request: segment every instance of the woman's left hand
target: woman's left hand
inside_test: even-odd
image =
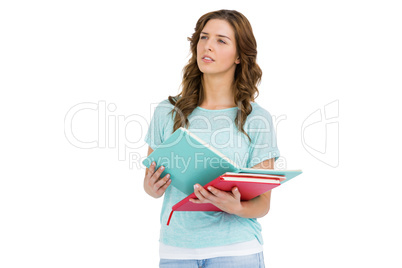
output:
[[[198,199],[190,199],[191,202],[196,203],[211,203],[223,211],[232,214],[236,214],[240,212],[242,208],[241,199],[240,200],[241,195],[237,187],[233,187],[231,192],[222,191],[218,189],[211,186],[208,187],[208,190],[203,188],[200,184],[194,184],[194,192]]]

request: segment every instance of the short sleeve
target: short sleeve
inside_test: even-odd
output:
[[[173,107],[168,100],[166,100],[159,103],[156,107],[152,116],[147,133],[144,140],[154,151],[164,140],[166,129],[169,119],[171,116],[170,112]]]
[[[268,159],[275,158],[275,162],[279,158],[280,154],[277,144],[276,134],[270,113],[266,110],[256,104],[253,108],[253,112],[249,115],[246,122],[247,124],[247,128],[246,130],[251,139],[251,142],[249,146],[249,155],[247,167],[250,168]]]

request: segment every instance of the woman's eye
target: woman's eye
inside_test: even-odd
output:
[[[205,39],[206,36],[201,36],[200,40],[201,39]]]
[[[226,42],[224,42],[224,41],[220,39],[219,42],[224,43],[222,44],[226,44]]]

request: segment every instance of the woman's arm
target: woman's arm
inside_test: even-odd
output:
[[[194,192],[198,199],[190,199],[191,202],[198,203],[211,203],[226,212],[237,215],[241,217],[248,218],[260,218],[266,215],[270,209],[271,191],[269,191],[253,199],[246,201],[241,201],[239,196],[241,196],[236,187],[232,188],[232,192],[228,192],[222,191],[213,187],[207,190],[196,183]],[[267,169],[274,169],[274,158],[271,158],[260,163],[252,168]]]
[[[270,207],[271,194],[271,190],[255,198],[248,201],[242,201],[242,208],[236,215],[247,218],[259,218],[264,216],[268,214]],[[271,158],[260,163],[252,168],[265,169],[274,169],[274,158]]]

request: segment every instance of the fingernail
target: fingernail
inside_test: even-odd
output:
[[[195,190],[196,189],[199,187],[196,183],[194,186]]]
[[[212,189],[211,186],[208,186],[208,190],[211,190]]]
[[[152,162],[151,165],[154,166],[155,166],[155,162]]]
[[[161,166],[161,170],[165,169],[164,168],[164,166]]]
[[[170,176],[170,174],[166,174],[168,175],[165,177],[169,178]]]

